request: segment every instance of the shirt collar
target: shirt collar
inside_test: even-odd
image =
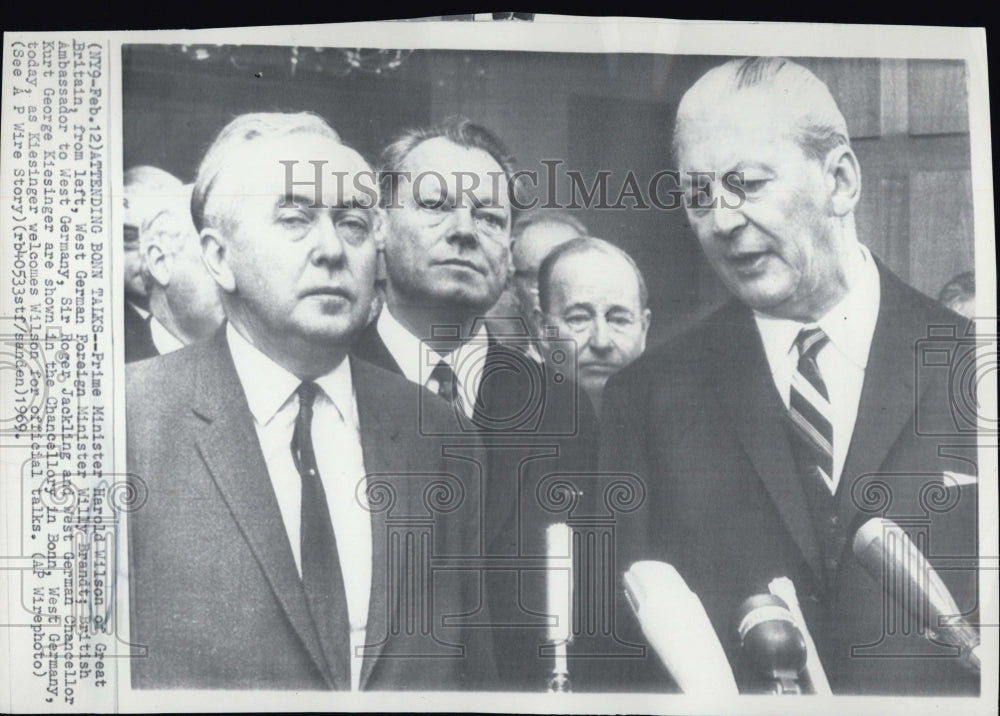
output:
[[[877,267],[867,247],[860,245],[853,273],[855,280],[842,300],[816,322],[806,323],[769,316],[755,311],[754,318],[763,341],[765,352],[772,372],[786,361],[795,350],[794,345],[796,338],[801,329],[818,326],[828,336],[832,345],[852,363],[862,370],[866,368],[880,305],[880,280]]]
[[[154,345],[161,356],[184,347],[184,343],[171,333],[156,317],[151,315],[150,318],[150,334]]]
[[[291,397],[302,381],[297,377],[276,363],[254,346],[235,329],[232,323],[227,323],[226,335],[236,370],[246,396],[249,408],[257,424],[263,426],[270,422]],[[329,373],[314,379],[345,421],[358,430],[359,423],[354,393],[350,361],[345,358]]]
[[[464,398],[474,405],[481,381],[485,361],[481,354],[488,349],[489,335],[485,322],[481,322],[478,330],[473,338],[464,342],[452,352],[441,354],[415,336],[393,316],[389,307],[385,306],[378,319],[377,330],[385,345],[409,381],[425,386],[435,365],[442,360],[453,369]]]

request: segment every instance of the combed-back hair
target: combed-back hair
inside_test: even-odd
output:
[[[635,273],[639,289],[640,307],[643,311],[647,307],[648,297],[647,286],[642,273],[635,261],[628,253],[611,243],[603,239],[585,236],[573,239],[553,249],[540,264],[538,279],[539,301],[542,312],[548,314],[551,304],[551,293],[552,275],[556,267],[561,260],[570,256],[590,252],[599,252],[608,255],[616,255],[622,257],[631,267]]]
[[[767,91],[784,100],[797,131],[796,140],[806,155],[813,159],[822,160],[837,146],[850,144],[846,121],[825,83],[805,67],[785,58],[775,57],[749,57],[731,60],[706,72],[684,95],[678,107],[673,140],[673,148],[676,157],[679,148],[678,141],[687,123],[697,121],[697,114],[723,105],[725,99],[738,92],[752,90]]]
[[[191,212],[194,223],[199,232],[206,226],[217,226],[220,218],[206,211],[206,206],[214,184],[222,169],[238,156],[252,150],[249,145],[261,139],[285,136],[293,134],[314,134],[341,143],[340,135],[320,116],[310,112],[276,113],[249,113],[238,116],[223,128],[206,153],[198,169],[191,198]]]

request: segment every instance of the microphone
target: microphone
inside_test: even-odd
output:
[[[981,669],[979,654],[980,637],[976,630],[964,620],[954,599],[936,571],[902,528],[890,519],[873,518],[864,523],[855,534],[852,546],[854,553],[865,568],[876,581],[882,581],[884,590],[915,619],[920,633],[933,642],[958,647],[962,663],[978,675]]]
[[[640,624],[642,631],[666,668],[684,693],[711,696],[739,695],[739,691],[727,658],[699,598],[692,592],[674,567],[668,563],[653,561],[641,561],[633,564],[625,574],[623,580],[627,599]]]
[[[772,682],[772,693],[782,695],[801,694],[798,678],[806,664],[807,656],[806,642],[787,604],[778,596],[771,594],[763,594],[749,597],[738,610],[738,632],[744,652],[762,675]]]
[[[572,589],[573,579],[572,530],[566,523],[557,523],[548,526],[546,532],[546,586],[547,608],[551,621],[547,629],[547,639],[553,650],[553,668],[548,683],[548,693],[567,693],[572,691],[570,676],[568,666],[568,644],[572,639]]]

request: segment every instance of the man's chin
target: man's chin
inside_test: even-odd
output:
[[[783,304],[787,302],[792,292],[779,287],[778,282],[774,277],[762,276],[753,280],[743,280],[737,279],[729,281],[729,289],[741,302],[755,310],[764,313],[769,313],[774,310],[778,310]]]
[[[453,284],[445,287],[436,293],[436,299],[439,305],[453,309],[457,308],[466,310],[469,314],[481,315],[485,316],[488,311],[494,307],[500,297],[499,292],[495,294],[488,291],[460,284]]]
[[[311,321],[304,334],[311,343],[326,344],[333,346],[352,344],[363,329],[365,325],[363,318],[343,316],[332,320],[329,316],[324,320]]]

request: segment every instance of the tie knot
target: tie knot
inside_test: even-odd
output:
[[[811,328],[809,329],[802,329],[796,338],[795,343],[799,353],[800,358],[814,358],[823,347],[829,342],[829,338],[821,328]]]
[[[303,381],[296,390],[300,403],[300,409],[311,409],[313,405],[316,396],[319,391],[319,387],[315,382],[309,381]]]
[[[454,371],[446,361],[440,360],[430,374],[429,379],[436,382],[436,392],[443,398],[448,401],[453,401],[455,397],[455,385],[456,377]]]

